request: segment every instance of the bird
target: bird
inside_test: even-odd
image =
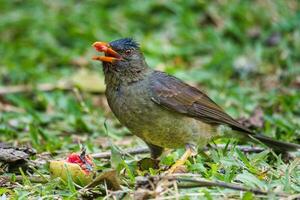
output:
[[[255,133],[234,119],[201,90],[188,84],[176,77],[149,67],[139,44],[133,38],[123,38],[108,43],[99,41],[92,43],[95,50],[105,54],[100,56],[95,56],[91,59],[103,62],[103,71],[105,78],[106,89],[105,93],[109,106],[114,114],[121,124],[128,128],[131,133],[139,137],[146,143],[150,150],[151,158],[155,159],[159,158],[165,149],[172,149],[185,148],[184,154],[169,168],[168,173],[172,174],[185,164],[186,160],[190,157],[197,154],[197,149],[205,146],[212,140],[220,135],[218,127],[223,126],[228,126],[238,138],[243,138],[247,140],[259,141],[276,150],[281,152],[296,151],[300,149],[300,145],[276,140],[261,134]]]

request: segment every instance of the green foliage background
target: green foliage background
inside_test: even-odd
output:
[[[178,0],[170,1],[162,0],[156,1],[72,0],[30,0],[26,1],[16,0],[0,0],[0,86],[4,88],[11,85],[29,85],[37,86],[43,83],[55,84],[58,80],[65,80],[73,77],[82,69],[102,75],[100,63],[90,61],[95,52],[90,45],[95,41],[110,41],[124,37],[131,37],[139,42],[151,67],[166,71],[204,89],[219,104],[234,117],[249,117],[256,108],[262,108],[264,125],[259,131],[269,136],[282,140],[300,143],[300,17],[299,4],[297,0],[254,1],[248,0],[232,1],[220,0],[216,1],[192,0],[182,1]],[[90,152],[102,151],[109,148],[98,139],[108,137],[103,124],[106,120],[110,137],[114,141],[118,141],[125,136],[130,137],[127,130],[119,126],[104,102],[102,95],[96,95],[85,92],[85,88],[80,92],[67,92],[59,90],[48,92],[35,91],[30,93],[0,95],[0,141],[10,142],[16,145],[30,145],[37,149],[39,153],[46,151],[53,153],[57,151],[79,151],[79,143],[85,144]],[[224,180],[217,171],[229,164],[226,182],[232,182],[242,170],[248,171],[238,177],[240,181],[249,186],[273,189],[283,184],[283,191],[293,193],[300,192],[299,177],[293,186],[289,186],[289,180],[283,180],[279,177],[258,184],[246,183],[250,176],[254,179],[257,174],[250,170],[239,161],[229,162],[231,156],[241,157],[233,150],[232,155],[216,155],[210,160],[198,157],[198,161],[189,165],[191,171],[202,173],[206,178]],[[273,167],[279,173],[279,168],[288,168],[289,164],[277,163],[265,163],[266,154],[256,161],[255,170],[261,170],[261,166]],[[28,194],[28,190],[19,188],[11,191],[16,197]],[[21,112],[7,112],[2,105],[9,105]],[[179,150],[164,160],[175,159]],[[135,141],[122,146],[131,146],[143,143]],[[212,190],[205,191],[207,197]],[[58,191],[68,191],[65,187]],[[36,190],[35,195],[43,195]],[[248,160],[254,159],[251,154]],[[209,168],[204,167],[205,161]],[[297,167],[295,173],[300,173]]]

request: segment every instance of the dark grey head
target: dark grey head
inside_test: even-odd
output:
[[[144,57],[141,51],[140,50],[139,45],[137,42],[130,38],[124,38],[122,39],[116,40],[109,43],[101,42],[96,42],[92,45],[95,47],[97,51],[104,52],[106,56],[98,56],[94,57],[94,60],[98,60],[103,62],[104,67],[108,66],[117,69],[121,70],[121,68],[135,67],[139,67],[136,65],[140,65],[144,63]]]
[[[141,72],[148,67],[147,66],[143,54],[140,50],[139,44],[131,38],[125,38],[116,40],[109,43],[101,42],[95,42],[93,45],[96,50],[100,52],[104,52],[105,56],[96,56],[92,59],[98,60],[103,62],[104,71],[106,75],[112,73],[116,75],[117,77],[134,78],[134,76],[138,76],[140,71]]]
[[[139,45],[136,41],[131,38],[125,38],[117,40],[116,40],[109,43],[110,46],[116,51],[123,51],[129,49],[134,49],[139,50]]]

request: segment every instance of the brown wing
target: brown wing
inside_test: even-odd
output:
[[[248,133],[253,133],[248,129],[246,128],[231,117],[227,114],[214,102],[205,94],[199,90],[183,82],[175,77],[168,75],[162,72],[156,71],[152,75],[151,80],[152,100],[156,103],[170,110],[181,113],[188,116],[199,119],[201,121],[211,124],[219,125],[221,124],[228,125],[234,129]]]

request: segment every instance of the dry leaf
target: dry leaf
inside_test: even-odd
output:
[[[264,124],[263,115],[263,111],[262,109],[258,107],[258,109],[257,107],[249,118],[246,118],[244,117],[237,120],[246,127],[249,128],[262,128]]]
[[[93,180],[94,181],[90,183],[84,188],[91,188],[95,187],[100,184],[103,184],[103,182],[106,182],[108,189],[116,191],[121,189],[119,178],[118,178],[116,170],[112,169],[107,171],[106,171],[102,173]]]
[[[154,192],[146,189],[142,189],[141,188],[137,189],[136,192],[135,190],[133,195],[135,196],[133,198],[136,200],[147,200],[155,197],[155,196]]]
[[[19,167],[26,169],[28,167],[28,163],[27,161],[30,157],[31,156],[36,154],[36,152],[34,149],[27,147],[13,147],[9,145],[4,143],[0,143],[0,162],[5,163],[7,168],[4,170],[9,172],[18,171],[19,171]]]
[[[101,74],[94,71],[89,70],[85,69],[81,69],[75,73],[71,78],[73,84],[79,88],[84,91],[89,92],[101,93],[105,91],[105,87],[103,75],[102,77]]]
[[[159,160],[154,159],[150,158],[144,158],[140,160],[139,160],[137,164],[139,169],[139,170],[143,171],[145,170],[149,170],[150,168],[155,169],[159,169]]]

